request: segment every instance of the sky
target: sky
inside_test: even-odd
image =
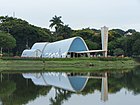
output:
[[[64,24],[68,25],[73,29],[92,28],[100,29],[102,26],[106,26],[110,28],[111,29],[117,28],[125,30],[130,29],[135,29],[140,32],[140,0],[0,0],[0,16],[7,16],[5,15],[12,16],[15,14],[15,18],[20,18],[27,21],[31,24],[41,27],[45,28],[49,28],[50,23],[49,20],[51,20],[55,15],[58,16],[63,16],[61,20],[65,23]]]

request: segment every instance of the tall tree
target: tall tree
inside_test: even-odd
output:
[[[1,49],[0,53],[2,54],[3,53],[2,50],[5,49],[11,49],[15,47],[16,46],[16,42],[15,38],[8,33],[2,32],[0,32],[0,51]]]
[[[49,28],[55,27],[55,31],[57,32],[59,28],[60,27],[64,24],[61,20],[62,17],[61,16],[57,16],[55,15],[50,21],[51,23],[49,27],[51,27]]]
[[[14,37],[7,33],[1,32],[0,33],[0,47],[7,48],[14,48],[16,45],[16,41]]]

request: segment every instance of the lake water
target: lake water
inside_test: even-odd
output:
[[[108,70],[100,72],[46,72],[41,72],[33,73],[35,72],[30,73],[14,72],[13,73],[7,72],[1,72],[0,75],[0,105],[139,105],[140,103],[140,71],[138,67],[134,70],[128,71],[129,70],[116,71],[112,71],[112,72]]]

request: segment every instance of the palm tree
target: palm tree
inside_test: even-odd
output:
[[[57,17],[56,15],[48,22],[51,22],[50,27],[49,25],[50,28],[55,27],[56,32],[57,32],[59,27],[60,27],[64,24],[61,20],[62,17],[60,16]]]

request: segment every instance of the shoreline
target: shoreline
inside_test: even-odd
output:
[[[0,61],[0,71],[16,71],[14,70],[21,71],[85,71],[85,72],[90,71],[94,71],[101,70],[99,71],[106,70],[113,70],[132,69],[136,66],[140,64],[136,62],[131,58],[96,58],[47,58],[43,59],[39,58],[12,58],[7,57],[5,58],[1,58]]]

